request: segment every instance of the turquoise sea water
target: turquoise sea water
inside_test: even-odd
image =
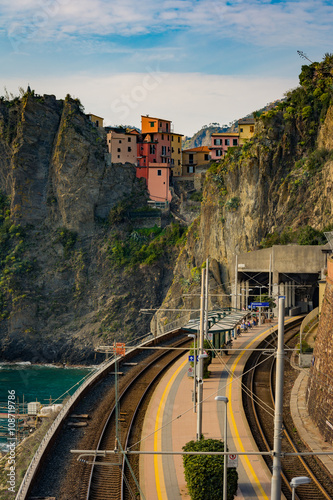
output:
[[[70,395],[74,393],[77,388],[84,377],[92,371],[88,368],[66,368],[50,366],[31,365],[26,363],[20,363],[16,364],[0,364],[0,413],[7,413],[8,391],[15,391],[15,403],[19,402],[21,410],[24,397],[24,403],[39,401],[42,405],[47,405],[53,402],[61,396],[65,397],[69,394],[63,394],[68,390]],[[0,449],[3,448],[7,438],[0,433]],[[0,429],[6,429],[7,419],[0,419]]]

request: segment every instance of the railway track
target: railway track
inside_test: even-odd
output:
[[[189,346],[189,339],[182,332],[175,334],[169,334],[161,340],[157,350],[151,349],[153,342],[149,343],[144,350],[138,348],[121,359],[116,370],[112,368],[96,383],[90,386],[88,391],[76,404],[63,422],[61,429],[40,462],[38,472],[31,482],[28,494],[23,498],[56,498],[60,500],[113,499],[125,500],[134,498],[132,492],[137,491],[136,485],[127,467],[120,461],[112,466],[110,455],[104,459],[108,465],[97,465],[101,461],[96,459],[96,466],[84,464],[77,461],[78,456],[69,452],[74,449],[92,450],[99,449],[113,450],[115,446],[115,403],[116,399],[115,372],[119,374],[117,388],[119,417],[118,422],[121,447],[126,450],[128,439],[132,436],[131,445],[140,440],[145,408],[149,402],[149,397],[163,370],[172,364]],[[73,417],[81,415],[88,416],[85,426],[72,427]],[[139,474],[138,456],[130,456],[131,466],[137,478]],[[184,347],[179,350],[168,349],[171,347]]]
[[[252,432],[260,451],[268,451],[273,449],[274,435],[274,399],[275,377],[275,358],[264,352],[251,355],[246,365],[243,380],[244,384],[249,388],[254,397],[250,397],[243,392],[243,404]],[[315,457],[285,457],[281,459],[282,475],[282,491],[288,500],[292,498],[290,482],[293,477],[302,476],[312,477],[311,483],[297,488],[296,497],[300,500],[329,500],[333,498],[333,481],[329,474],[318,462]],[[289,362],[291,351],[287,352],[285,363],[284,406],[283,412],[284,426],[284,432],[282,444],[282,453],[308,451],[294,427],[290,414],[289,397],[292,386],[298,372],[292,368]],[[299,325],[293,325],[285,329],[285,345],[293,348],[297,342],[295,336],[299,331]],[[272,472],[272,457],[268,456],[263,458]],[[270,342],[272,347],[276,345],[276,333]],[[261,347],[267,347],[267,339]],[[250,370],[251,366],[255,369]]]
[[[97,449],[108,450],[118,448],[116,441],[116,426],[118,426],[118,436],[122,450],[127,448],[129,436],[136,421],[135,417],[147,393],[160,377],[162,372],[168,368],[184,351],[165,351],[159,352],[158,357],[142,366],[141,371],[122,390],[118,396],[118,419],[115,405],[111,410],[98,443]],[[120,452],[114,456],[97,457],[91,469],[87,486],[82,485],[82,498],[89,500],[124,500],[128,498],[137,498],[138,491],[134,479],[131,475],[129,468]],[[182,339],[174,346],[179,347],[189,343],[188,339]],[[136,469],[135,463],[131,465],[131,470]]]

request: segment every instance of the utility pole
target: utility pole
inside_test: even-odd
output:
[[[235,258],[235,309],[237,309],[237,291],[238,273],[238,255],[236,255]]]
[[[281,500],[281,459],[283,414],[283,395],[284,373],[284,315],[285,307],[284,298],[279,298],[278,338],[278,345],[276,357],[276,392],[275,403],[274,426],[274,439],[273,462],[273,471],[271,483],[271,500]]]
[[[202,433],[202,411],[203,389],[203,360],[201,356],[203,353],[204,327],[205,311],[205,282],[206,270],[202,268],[201,285],[201,298],[200,321],[200,332],[199,336],[198,357],[198,378],[197,391],[198,395],[197,428],[197,433],[196,440],[199,441],[201,437]]]
[[[209,271],[208,273],[209,267],[209,260],[207,257],[206,262],[205,282],[205,323],[204,338],[207,339],[208,333],[208,297],[209,277]]]

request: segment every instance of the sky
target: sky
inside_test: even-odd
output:
[[[62,99],[68,94],[80,99],[87,113],[93,113],[103,117],[106,125],[131,125],[140,127],[140,116],[147,115],[172,120],[175,132],[190,136],[203,126],[212,123],[228,124],[284,96],[285,92],[297,86],[301,65],[310,63],[297,55],[297,50],[303,51],[311,61],[321,61],[325,53],[333,51],[333,0],[237,0],[233,1],[215,0],[30,0],[0,0],[0,95],[5,94],[4,88],[15,95],[29,84],[39,94],[53,94]]]

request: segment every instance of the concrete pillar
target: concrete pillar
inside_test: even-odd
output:
[[[296,307],[296,288],[295,281],[293,281],[291,287],[291,305],[292,307]]]
[[[279,286],[279,294],[277,295],[282,296],[286,296],[285,293],[285,285],[284,283],[280,283]],[[278,313],[279,315],[279,312]]]
[[[241,308],[242,310],[245,306],[246,290],[246,283],[247,282],[243,281],[241,283],[241,292],[240,290],[241,296]]]
[[[246,310],[248,311],[249,295],[250,291],[249,293],[249,281],[246,281],[246,287],[245,285],[246,290],[245,305]]]
[[[274,317],[277,317],[278,315],[278,300],[279,290],[279,286],[278,281],[279,283],[279,277],[278,272],[274,273],[273,274],[272,295],[276,305],[277,306],[273,309]]]
[[[237,284],[236,296],[237,300],[237,305],[238,309],[241,309],[241,295],[240,297],[241,284],[239,281]]]
[[[231,302],[231,306],[232,308],[236,308],[237,300],[236,302],[237,295],[236,297],[237,292],[237,288],[235,284],[232,287],[232,293]]]
[[[285,297],[286,295],[285,304],[288,309],[290,306],[290,285],[288,281],[286,284],[285,282]]]

